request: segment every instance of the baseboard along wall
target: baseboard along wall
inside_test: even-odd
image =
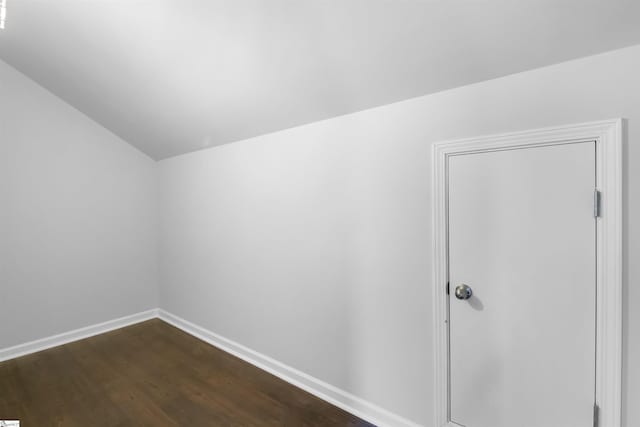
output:
[[[158,309],[152,309],[146,311],[137,313],[119,318],[88,326],[70,331],[21,344],[0,350],[0,362],[37,352],[100,334],[138,323],[158,317]]]

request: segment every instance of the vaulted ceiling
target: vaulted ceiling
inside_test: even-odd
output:
[[[6,30],[0,30],[0,58],[155,159],[160,159],[434,92],[626,46],[640,43],[640,2],[636,0],[470,0],[466,1],[396,0],[8,0]]]

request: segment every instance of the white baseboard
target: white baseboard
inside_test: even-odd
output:
[[[159,309],[158,314],[159,318],[191,335],[196,337],[251,364],[276,376],[291,384],[300,388],[344,410],[380,427],[421,427],[420,425],[375,405],[356,396],[302,372],[260,353],[163,310]]]
[[[67,332],[29,342],[0,350],[0,362],[44,350],[53,347],[79,340],[110,331],[154,318],[158,317],[158,309],[152,309],[147,311],[137,313],[101,323],[92,325]]]

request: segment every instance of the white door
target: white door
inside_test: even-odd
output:
[[[595,383],[596,223],[594,216],[595,162],[595,142],[579,143],[456,155],[449,158],[448,168],[450,388],[451,421],[466,427],[592,427]],[[471,289],[472,297],[459,300],[454,291],[458,288],[460,297],[465,297],[463,283]]]

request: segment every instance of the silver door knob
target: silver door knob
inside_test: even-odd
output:
[[[464,284],[460,284],[455,288],[455,292],[454,292],[457,299],[461,300],[465,300],[469,299],[472,295],[473,294],[472,290],[468,285]]]

